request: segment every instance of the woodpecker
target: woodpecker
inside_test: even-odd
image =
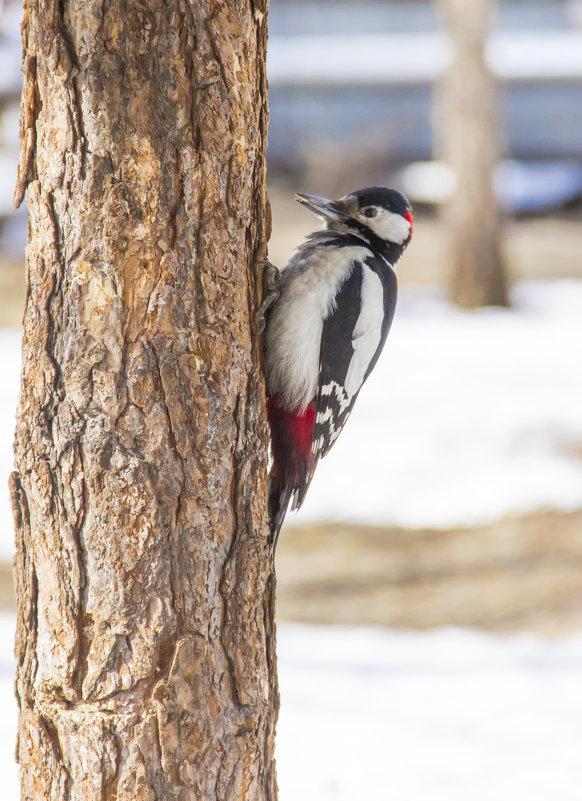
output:
[[[412,208],[405,196],[396,190],[382,187],[368,187],[351,193],[336,201],[299,193],[295,198],[325,222],[325,229],[309,234],[280,274],[271,264],[271,289],[256,314],[259,330],[263,330],[267,311],[264,350],[268,417],[271,431],[272,465],[269,476],[269,508],[273,549],[290,502],[295,510],[301,506],[319,460],[328,453],[347,420],[362,386],[376,364],[385,342],[395,311],[397,296],[397,282],[394,269],[413,234]]]

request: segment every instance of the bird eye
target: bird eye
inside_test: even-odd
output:
[[[377,209],[374,207],[368,207],[363,210],[363,215],[368,218],[372,218],[376,216],[377,216]]]

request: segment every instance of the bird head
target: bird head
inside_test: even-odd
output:
[[[413,219],[411,205],[405,196],[397,190],[383,187],[368,187],[351,193],[337,200],[330,200],[320,197],[303,194],[296,194],[296,200],[318,215],[326,224],[327,229],[345,233],[351,233],[363,238],[379,250],[383,250],[390,245],[404,248],[410,241],[413,231]]]

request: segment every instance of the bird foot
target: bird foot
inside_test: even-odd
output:
[[[281,274],[277,267],[272,264],[268,259],[261,259],[257,263],[263,270],[263,285],[265,292],[263,300],[255,314],[256,334],[259,335],[265,330],[266,324],[266,315],[270,308],[280,296],[281,292],[279,286],[281,278]]]

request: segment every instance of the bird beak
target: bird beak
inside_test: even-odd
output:
[[[325,220],[333,220],[338,221],[346,217],[346,212],[345,205],[340,201],[334,201],[324,198],[299,193],[294,197],[297,201],[305,206],[317,215]]]

